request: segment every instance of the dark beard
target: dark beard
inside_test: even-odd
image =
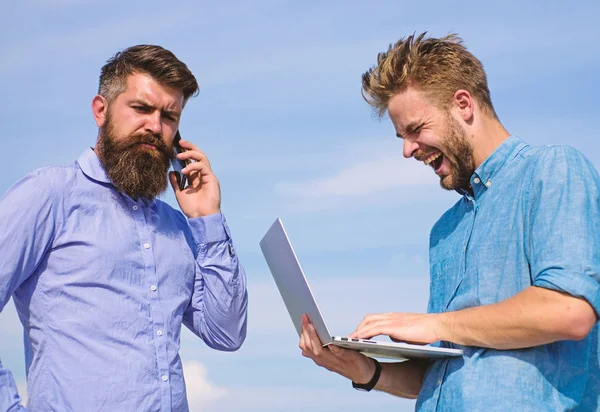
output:
[[[466,191],[470,189],[470,179],[475,170],[475,164],[472,147],[468,139],[465,131],[455,119],[449,116],[447,123],[447,137],[445,147],[443,152],[450,164],[450,175],[445,176],[440,180],[440,184],[444,189],[451,190],[456,190],[461,189]]]
[[[117,190],[135,200],[142,198],[152,200],[165,191],[168,185],[168,172],[171,159],[175,157],[172,148],[166,145],[160,135],[147,134],[130,136],[126,138],[119,136],[115,136],[114,128],[108,115],[105,124],[100,128],[97,149],[98,156],[104,168],[107,175]],[[142,147],[143,143],[155,145],[158,151]]]

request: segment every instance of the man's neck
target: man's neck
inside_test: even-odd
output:
[[[476,133],[475,139],[475,143],[473,147],[476,168],[496,150],[510,135],[510,134],[497,119],[489,119],[489,118],[482,121]]]

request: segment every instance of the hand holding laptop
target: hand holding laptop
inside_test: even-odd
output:
[[[372,359],[355,350],[345,349],[335,345],[323,346],[317,334],[315,327],[310,322],[307,315],[305,313],[302,317],[302,331],[299,346],[302,351],[302,355],[313,360],[316,364],[329,370],[337,373],[355,382],[369,382],[375,371],[375,365]]]

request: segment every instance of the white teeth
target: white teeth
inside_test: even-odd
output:
[[[437,154],[433,154],[423,161],[425,165],[428,165],[435,160],[441,156],[441,153],[435,153]]]

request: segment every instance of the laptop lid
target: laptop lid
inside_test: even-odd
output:
[[[322,343],[326,345],[333,341],[306,279],[298,260],[280,219],[277,218],[260,242],[260,247],[286,307],[299,336],[302,331],[301,318],[302,314],[307,314],[317,333]]]

